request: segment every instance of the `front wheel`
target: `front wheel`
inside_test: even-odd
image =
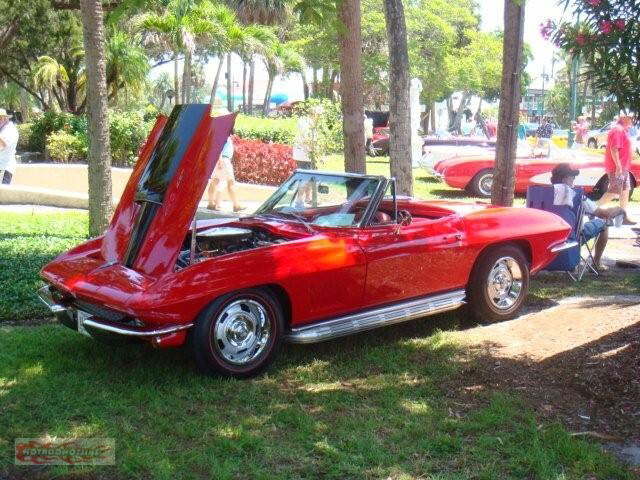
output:
[[[284,320],[281,306],[269,291],[261,289],[249,289],[222,296],[214,301],[200,313],[191,332],[190,345],[196,363],[200,371],[206,374],[242,378],[254,376],[263,371],[273,360],[282,341],[284,326]]]
[[[472,179],[466,189],[473,195],[484,198],[488,198],[491,197],[494,174],[493,169],[484,169],[477,173]]]
[[[527,295],[529,284],[529,265],[521,249],[514,245],[502,245],[489,248],[482,253],[476,262],[472,272],[467,291],[468,303],[468,312],[472,319],[480,323],[492,323],[513,318],[521,308]]]

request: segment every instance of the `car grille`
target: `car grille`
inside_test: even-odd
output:
[[[88,313],[96,317],[113,322],[122,322],[128,318],[126,314],[106,307],[87,302],[80,300],[74,300],[71,306]]]

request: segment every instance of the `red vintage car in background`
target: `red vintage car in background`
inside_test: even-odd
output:
[[[516,172],[515,193],[524,194],[529,186],[537,184],[550,184],[550,172],[558,163],[565,162],[580,170],[580,175],[576,178],[575,186],[581,186],[594,199],[598,199],[608,188],[608,179],[604,167],[604,155],[599,153],[592,153],[576,150],[564,150],[532,147],[523,143],[518,146],[516,161]],[[486,153],[468,155],[462,154],[453,154],[449,157],[436,162],[433,167],[434,173],[448,185],[452,187],[467,190],[471,195],[487,198],[491,196],[491,189],[493,181],[493,171],[495,160],[495,152],[487,150]],[[630,170],[632,190],[637,185],[637,181],[640,177],[640,163],[634,161]]]
[[[195,220],[197,206],[233,124],[234,115],[211,118],[209,105],[177,105],[169,118],[159,119],[142,151],[106,233],[64,253],[43,268],[41,274],[47,284],[39,294],[63,324],[83,334],[98,338],[136,338],[158,347],[175,347],[187,343],[198,367],[205,373],[241,377],[256,375],[270,363],[282,342],[307,343],[318,342],[468,305],[468,313],[479,321],[495,321],[511,317],[520,310],[528,290],[529,277],[554,259],[558,251],[571,246],[567,239],[570,227],[556,215],[538,210],[515,208],[493,208],[485,204],[437,201],[425,202],[396,197],[394,180],[376,176],[297,170],[253,215],[238,219]]]

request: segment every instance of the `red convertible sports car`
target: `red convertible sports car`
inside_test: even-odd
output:
[[[557,164],[563,162],[568,162],[575,168],[580,170],[580,174],[576,181],[576,186],[581,186],[594,199],[599,199],[608,188],[608,177],[604,169],[604,155],[598,153],[594,154],[581,151],[555,149],[551,151],[531,147],[527,144],[520,144],[518,148],[516,160],[516,174],[515,193],[525,194],[530,185],[550,183],[550,173]],[[434,164],[433,169],[436,175],[444,180],[447,185],[456,188],[464,189],[473,195],[486,198],[490,197],[493,178],[493,169],[495,161],[495,151],[487,150],[485,154],[480,152],[469,155],[453,155]],[[633,161],[630,172],[632,193],[640,176],[640,164]]]
[[[309,344],[457,308],[468,303],[469,313],[479,321],[496,321],[516,315],[527,293],[529,277],[549,263],[561,249],[573,246],[567,240],[570,227],[556,215],[538,210],[441,201],[425,202],[395,196],[395,180],[376,176],[297,170],[253,215],[238,219],[195,220],[197,207],[234,120],[234,115],[211,118],[208,104],[176,106],[169,118],[160,118],[147,141],[106,233],[59,256],[41,270],[47,285],[38,293],[64,325],[94,338],[136,338],[158,347],[174,347],[187,343],[199,368],[205,373],[241,377],[255,375],[269,364],[283,341]]]

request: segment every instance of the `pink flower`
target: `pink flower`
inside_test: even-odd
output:
[[[583,46],[587,44],[588,39],[587,35],[581,33],[576,36],[576,42],[579,46]]]
[[[602,2],[602,0],[586,0],[586,1],[590,6],[594,7],[598,7]]]
[[[613,22],[613,23],[616,29],[620,30],[624,30],[626,25],[626,23],[624,19],[618,19]]]
[[[607,34],[611,33],[611,30],[612,32],[614,26],[613,22],[612,22],[608,20],[602,20],[599,24],[599,28],[602,33],[606,35]]]

